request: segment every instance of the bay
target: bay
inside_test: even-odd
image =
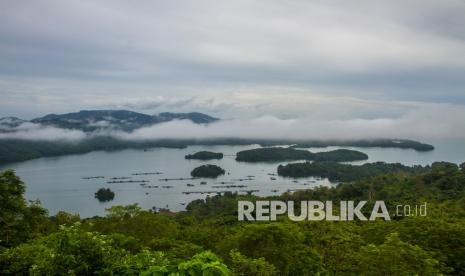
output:
[[[253,194],[264,196],[280,194],[290,190],[307,189],[318,185],[328,186],[335,185],[327,180],[311,177],[297,180],[275,176],[277,166],[288,162],[256,163],[235,162],[235,155],[238,151],[260,147],[257,144],[247,146],[190,146],[184,149],[162,148],[155,148],[144,151],[131,149],[112,152],[97,151],[85,154],[43,158],[1,166],[0,170],[14,169],[26,184],[26,198],[30,200],[39,199],[52,215],[61,210],[87,217],[105,214],[105,209],[115,205],[124,205],[138,203],[143,209],[158,208],[168,208],[173,211],[184,210],[189,201],[214,195],[218,192],[230,191],[243,193],[247,190],[259,190]],[[368,154],[369,160],[353,163],[360,164],[377,161],[398,162],[408,165],[428,165],[435,161],[445,161],[460,163],[465,161],[465,141],[461,140],[431,141],[436,147],[434,151],[422,152],[404,149],[384,148],[346,148],[359,150]],[[190,178],[190,170],[204,164],[215,164],[226,170],[226,174],[215,179],[175,180],[171,181],[159,180],[166,178]],[[225,153],[224,159],[207,161],[187,160],[183,156],[203,150]],[[114,200],[109,202],[100,202],[94,198],[94,192],[103,187],[112,189],[116,194]],[[144,186],[158,186],[158,188],[147,188],[138,183],[106,183],[113,178],[128,177],[120,180],[148,181]],[[332,150],[340,147],[328,147],[326,148],[309,148],[314,152]],[[162,174],[133,175],[134,174],[162,172]],[[227,185],[243,185],[248,187],[233,188]],[[82,178],[102,176],[105,178],[86,179]],[[161,186],[172,186],[165,189]],[[208,182],[202,186],[200,182]]]

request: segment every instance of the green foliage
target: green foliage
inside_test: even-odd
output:
[[[367,155],[361,152],[352,150],[341,149],[325,152],[312,153],[312,152],[305,150],[299,150],[289,147],[290,148],[274,147],[268,148],[260,148],[241,151],[236,154],[236,161],[253,162],[272,162],[294,160],[303,160],[326,161],[342,162],[349,161],[365,160],[369,158]]]
[[[275,267],[271,264],[266,261],[263,257],[256,259],[252,259],[247,257],[243,255],[237,250],[233,250],[230,252],[231,262],[231,268],[235,275],[242,276],[272,276],[277,275],[277,271]]]
[[[218,159],[222,159],[223,157],[223,153],[218,153],[206,151],[201,151],[193,154],[189,154],[185,156],[185,159],[194,159],[205,160]]]
[[[322,270],[322,265],[320,256],[310,247],[304,245],[304,236],[295,225],[289,224],[272,223],[268,224],[254,224],[246,226],[232,238],[230,246],[246,256],[255,259],[262,258],[273,265],[280,271],[281,275],[312,275]]]
[[[41,206],[26,203],[23,196],[24,186],[12,171],[3,175],[1,179],[2,197],[11,196],[11,200],[1,201],[2,207],[1,212],[28,229],[27,234],[9,224],[1,234],[4,241],[4,233],[14,233],[15,240],[0,252],[0,274],[74,275],[261,275],[465,275],[465,171],[457,165],[442,162],[410,172],[401,170],[395,173],[383,174],[383,168],[379,169],[380,175],[360,179],[331,188],[323,187],[265,198],[229,193],[191,202],[184,212],[174,213],[142,210],[137,204],[108,208],[106,217],[95,217],[82,220],[79,225],[79,216],[60,212],[49,218],[34,209]],[[285,201],[324,200],[367,200],[369,206],[376,200],[384,200],[392,214],[396,204],[429,204],[427,217],[393,217],[393,221],[351,222],[311,221],[293,222],[281,216],[276,222],[238,222],[237,217],[237,200],[268,200],[272,199]],[[45,232],[40,225],[48,225]]]
[[[62,211],[59,211],[55,216],[51,217],[51,220],[55,222],[55,224],[59,225],[63,225],[70,226],[76,223],[76,222],[80,222],[80,216],[77,214],[70,214],[66,212]]]
[[[79,225],[68,227],[61,227],[59,231],[44,238],[39,239],[29,244],[24,244],[16,248],[8,250],[0,256],[0,259],[3,269],[2,273],[16,273],[44,275],[83,275],[102,270],[110,266],[111,261],[119,257],[120,252],[112,246],[111,240],[104,236],[96,233],[81,231]]]
[[[193,169],[191,172],[191,176],[193,177],[210,178],[215,178],[221,175],[225,174],[225,170],[220,167],[215,165],[207,164],[208,165],[203,165]]]
[[[47,211],[41,207],[39,202],[33,201],[28,203],[24,198],[25,186],[23,182],[15,175],[14,171],[9,170],[0,174],[0,248],[14,246],[40,234],[48,231],[50,224],[46,217]]]
[[[401,276],[416,275],[439,275],[439,262],[433,258],[429,252],[424,251],[421,247],[401,241],[397,233],[391,233],[386,237],[386,241],[380,245],[369,244],[360,248],[360,249],[356,256],[357,262],[356,273],[360,275],[397,275]]]
[[[194,256],[190,261],[183,262],[178,265],[178,273],[181,275],[190,275],[219,276],[225,276],[229,275],[229,270],[226,265],[221,262],[221,261],[216,255],[209,251],[206,251]]]
[[[24,244],[12,249],[6,250],[0,257],[0,274],[63,275],[88,275],[92,274],[103,275],[210,275],[214,276],[229,275],[229,271],[226,265],[214,254],[208,251],[200,253],[185,261],[178,264],[170,262],[162,252],[151,251],[144,249],[138,253],[132,254],[116,245],[111,237],[83,230],[79,224],[68,227],[60,227],[59,231],[51,235],[28,244]]]

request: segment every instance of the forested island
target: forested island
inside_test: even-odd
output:
[[[203,160],[222,159],[223,157],[223,153],[218,153],[207,151],[201,151],[193,154],[189,154],[185,156],[185,159],[194,159]]]
[[[115,195],[115,194],[111,189],[107,188],[100,188],[95,194],[95,198],[97,198],[100,202],[104,202],[113,200]]]
[[[5,275],[56,275],[64,273],[78,275],[100,274],[127,275],[169,275],[174,272],[183,275],[420,275],[465,275],[465,163],[459,167],[455,164],[442,162],[426,168],[423,172],[414,173],[404,172],[383,174],[375,177],[361,178],[355,177],[353,182],[331,188],[323,187],[288,193],[267,198],[229,193],[191,202],[184,212],[174,213],[164,210],[143,210],[136,205],[114,206],[108,209],[106,216],[82,219],[77,215],[61,212],[51,216],[36,202],[29,202],[24,198],[25,184],[11,171],[0,173],[0,190],[3,198],[0,202],[0,234],[0,274]],[[275,222],[250,223],[237,221],[237,200],[271,200],[300,202],[306,200],[367,200],[369,205],[380,199],[386,202],[389,212],[395,213],[397,203],[417,206],[426,202],[428,207],[427,216],[399,216],[390,221],[354,222],[310,221],[292,222],[282,217]]]
[[[310,176],[327,178],[332,182],[348,182],[367,177],[390,173],[404,172],[405,173],[417,173],[426,171],[427,168],[420,166],[406,166],[399,163],[388,163],[382,162],[368,163],[361,165],[357,165],[343,164],[335,162],[304,162],[302,163],[293,163],[285,165],[279,165],[277,169],[278,175],[289,177],[308,177]]]
[[[220,167],[215,165],[207,164],[208,165],[203,165],[195,168],[191,171],[191,175],[192,177],[205,178],[215,178],[221,175],[225,175],[225,170]]]
[[[293,148],[273,147],[267,147],[241,151],[236,154],[236,160],[246,162],[271,162],[284,161],[301,160],[324,161],[343,162],[365,160],[369,158],[367,154],[357,151],[344,149],[340,149],[326,152],[313,153],[307,150],[298,150]]]

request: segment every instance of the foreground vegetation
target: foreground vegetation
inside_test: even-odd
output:
[[[397,204],[409,204],[413,206],[427,202],[428,216],[393,217],[392,221],[352,222],[310,221],[292,222],[285,217],[279,217],[277,222],[238,222],[237,217],[237,200],[265,200],[249,195],[226,194],[192,202],[187,206],[185,212],[173,213],[164,210],[157,212],[141,210],[137,205],[115,206],[109,209],[106,216],[82,219],[77,215],[60,212],[51,218],[37,202],[27,202],[24,198],[24,185],[12,170],[0,174],[0,274],[99,275],[441,275],[465,275],[465,163],[460,166],[449,163],[436,163],[420,172],[399,171],[366,178],[359,175],[353,182],[342,184],[333,188],[324,187],[271,197],[265,199],[293,200],[298,203],[303,200],[357,200],[367,200],[370,205],[376,200],[385,200],[391,213]]]
[[[364,153],[357,151],[344,149],[340,149],[326,152],[313,153],[307,150],[298,150],[293,148],[273,147],[261,148],[241,151],[236,154],[236,160],[246,162],[275,162],[279,161],[302,160],[325,161],[343,162],[365,160],[369,157]]]

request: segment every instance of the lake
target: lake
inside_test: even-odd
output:
[[[334,185],[326,179],[306,178],[296,180],[272,175],[276,173],[276,166],[290,162],[262,163],[244,163],[235,161],[235,154],[239,151],[258,147],[258,144],[248,146],[190,146],[184,149],[154,148],[146,151],[130,149],[112,152],[93,152],[85,154],[43,158],[1,166],[0,170],[14,169],[26,184],[26,197],[31,200],[39,199],[44,207],[53,215],[60,210],[79,214],[83,217],[105,214],[105,209],[115,205],[123,205],[138,203],[143,209],[158,208],[168,208],[173,211],[183,210],[190,201],[216,194],[206,192],[227,191],[259,190],[255,195],[277,195],[289,190],[304,189],[320,185],[329,186]],[[430,142],[437,148],[433,151],[429,152],[388,148],[351,148],[369,154],[369,160],[361,162],[353,162],[357,164],[376,161],[399,162],[409,165],[417,164],[426,165],[436,161],[447,161],[458,163],[465,162],[465,141]],[[226,170],[226,174],[215,179],[205,179],[166,181],[159,179],[166,178],[189,178],[192,169],[203,164],[215,164]],[[187,160],[183,156],[203,150],[225,153],[224,159],[207,161]],[[103,187],[112,189],[116,194],[113,201],[101,203],[94,196],[94,192]],[[106,183],[113,177],[128,177],[132,180],[147,180],[146,186],[158,186],[158,188],[147,188],[137,183]],[[327,148],[310,148],[313,152],[332,150],[340,147],[329,147]],[[161,175],[134,175],[132,174],[161,172]],[[246,185],[241,188],[226,188],[225,185]],[[106,178],[90,179],[83,179],[84,177],[103,176]],[[252,180],[238,180],[254,176]],[[162,186],[172,186],[172,188],[162,188]],[[201,185],[204,180],[208,184]],[[186,184],[193,184],[192,188]]]

